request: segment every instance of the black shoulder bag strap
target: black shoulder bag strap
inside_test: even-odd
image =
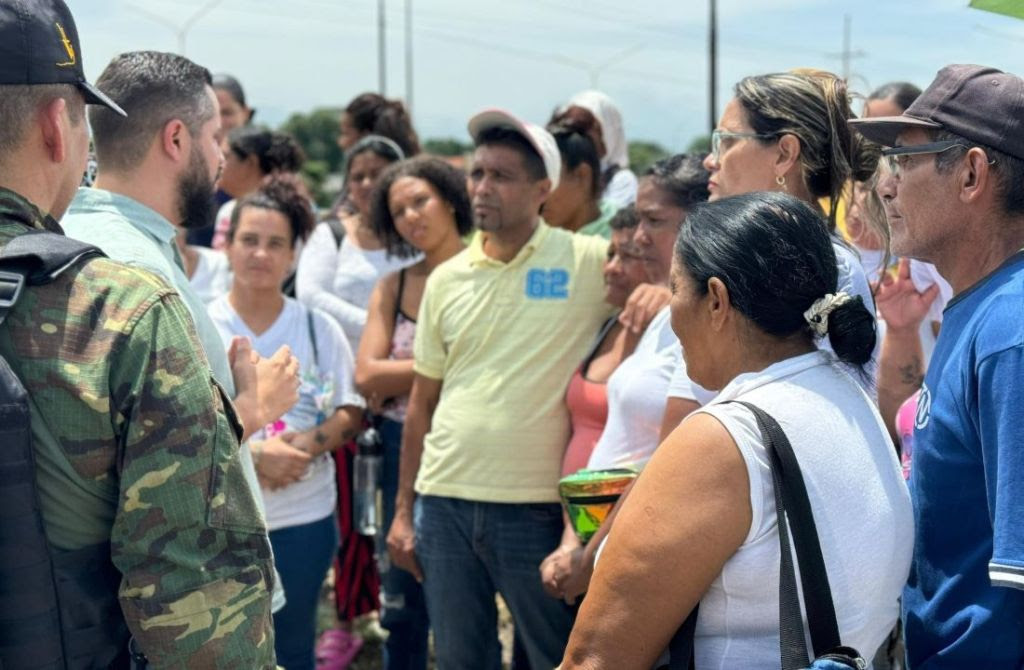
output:
[[[340,217],[330,217],[325,222],[329,227],[331,231],[338,249],[340,249],[346,234],[346,231],[341,221]]]
[[[827,654],[840,646],[840,637],[830,586],[810,503],[797,458],[787,437],[776,420],[757,406],[747,402],[737,401],[754,414],[770,456],[772,474],[776,492],[775,496],[781,556],[780,571],[780,633],[782,665],[783,670],[804,668],[809,665],[792,556],[794,545],[798,563],[814,658]],[[792,546],[789,535],[791,530],[793,535]]]
[[[319,361],[317,340],[315,330],[315,326],[312,308],[306,307],[307,317],[307,324],[309,336],[312,347],[314,366],[319,373]]]
[[[810,665],[804,632],[803,620],[792,554],[795,545],[814,657],[817,658],[835,651],[854,652],[841,647],[836,614],[811,507],[797,458],[787,437],[776,420],[757,406],[743,401],[736,401],[754,414],[768,454],[775,490],[775,500],[780,550],[779,616],[781,670],[800,670]],[[670,641],[669,670],[686,670],[693,667],[693,639],[698,611],[696,607]]]
[[[54,555],[46,538],[35,475],[36,469],[32,437],[28,393],[6,360],[0,355],[0,477],[0,507],[3,511],[0,533],[0,667],[61,667],[87,659],[105,667],[121,651],[119,641],[123,623],[109,618],[103,604],[117,607],[116,597],[76,599],[83,585],[72,577],[94,569],[88,559],[95,559],[97,565],[110,565],[109,544]],[[79,262],[103,254],[96,248],[55,233],[32,230],[10,240],[0,252],[0,325],[17,303],[25,287],[49,283]],[[103,573],[98,566],[90,575],[100,591],[110,586],[102,581]],[[75,558],[69,570],[62,560],[67,557]]]

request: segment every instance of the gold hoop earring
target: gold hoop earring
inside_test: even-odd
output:
[[[782,175],[778,175],[775,179],[777,185],[783,188],[784,190],[786,183],[786,181],[784,176]]]

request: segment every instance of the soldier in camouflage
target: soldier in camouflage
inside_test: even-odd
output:
[[[112,562],[122,577],[117,596],[126,622],[140,650],[153,668],[274,668],[270,598],[273,570],[264,522],[239,459],[240,426],[230,401],[215,383],[184,304],[172,288],[147,271],[100,258],[66,272],[50,284],[28,288],[0,328],[0,351],[29,393],[33,442],[45,532],[52,547],[63,552],[110,541]],[[0,249],[14,238],[36,229],[61,232],[56,220],[65,212],[85,169],[89,139],[83,111],[86,103],[103,104],[119,112],[116,105],[84,81],[74,22],[62,0],[0,0]]]

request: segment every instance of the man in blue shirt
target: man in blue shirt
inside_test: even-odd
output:
[[[944,313],[943,326],[921,392],[916,419],[911,484],[917,536],[914,558],[903,602],[908,661],[911,668],[1018,668],[1024,663],[1024,406],[1019,395],[1024,384],[1024,176],[1024,80],[981,65],[953,65],[942,69],[933,83],[903,115],[850,122],[868,138],[888,147],[883,153],[886,172],[878,187],[891,226],[893,253],[934,263],[956,292]]]

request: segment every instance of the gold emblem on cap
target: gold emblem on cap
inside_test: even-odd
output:
[[[60,23],[55,23],[55,25],[60,34],[61,40],[68,55],[69,60],[65,62],[55,64],[59,67],[71,67],[76,65],[77,61],[74,46],[67,36],[64,29]]]

